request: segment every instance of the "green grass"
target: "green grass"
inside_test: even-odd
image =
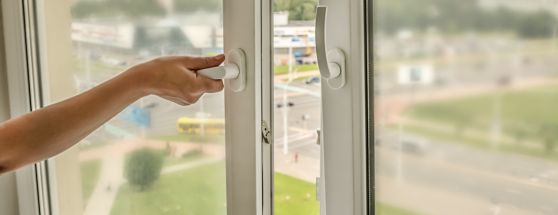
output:
[[[171,166],[185,163],[200,160],[209,157],[209,155],[203,154],[197,154],[184,158],[172,158],[166,157],[163,164],[163,168]]]
[[[100,171],[102,163],[101,159],[97,159],[95,160],[85,161],[80,163],[81,175],[82,195],[83,203],[84,207],[85,207],[92,193],[94,188],[96,185],[99,178]]]
[[[493,111],[496,98],[500,98],[500,103],[499,108],[502,121],[502,130],[504,134],[513,137],[521,137],[517,139],[536,141],[541,143],[550,138],[558,141],[558,114],[555,113],[558,108],[558,85],[552,85],[550,86],[540,87],[523,90],[508,91],[500,94],[493,93],[477,96],[440,101],[415,105],[406,109],[404,114],[409,117],[420,119],[426,121],[432,121],[456,127],[461,126],[465,129],[475,129],[483,131],[490,131],[492,124]]]
[[[422,214],[411,211],[401,208],[387,204],[379,202],[375,202],[375,215],[422,215]]]
[[[220,162],[162,175],[154,185],[143,192],[139,192],[125,184],[120,187],[114,204],[111,213],[113,215],[133,214],[138,215],[167,214],[203,215],[201,214],[216,215],[226,214],[226,199],[225,166],[225,162]]]
[[[298,179],[279,173],[274,173],[274,179],[275,185],[274,189],[275,193],[275,215],[319,215],[319,203],[316,199],[315,192],[316,194],[315,184]]]
[[[163,214],[210,215],[226,215],[226,201],[225,162],[218,162],[163,175],[153,186],[140,193],[136,188],[130,188],[128,184],[122,185],[119,190],[112,209],[111,214],[116,215],[132,214],[139,215]],[[319,215],[319,202],[315,200],[315,184],[304,181],[279,173],[275,173],[275,215]],[[420,215],[400,208],[384,204],[376,204],[376,211],[386,215]]]
[[[293,73],[296,69],[298,73],[299,72],[309,71],[318,70],[318,64],[308,64],[304,65],[294,65],[293,64],[292,69]],[[274,68],[274,75],[288,74],[289,66],[287,65],[275,65]]]
[[[111,144],[110,142],[97,142],[86,145],[79,145],[79,151],[85,151],[93,149],[101,148]]]
[[[493,149],[491,141],[487,139],[483,138],[467,136],[457,135],[454,133],[450,133],[442,131],[421,127],[420,126],[407,125],[404,129],[405,132],[417,134],[439,140],[448,141],[452,143],[465,145],[479,148],[484,149]],[[555,153],[549,154],[543,147],[535,148],[519,144],[502,143],[498,145],[498,150],[501,151],[518,154],[534,157],[553,160],[558,161],[558,157]],[[389,127],[395,128],[397,125],[389,125]]]
[[[198,134],[178,134],[174,135],[170,135],[152,136],[147,138],[147,139],[158,140],[174,142],[195,143],[221,144],[224,144],[225,140],[225,136],[223,135],[208,135],[202,136]]]

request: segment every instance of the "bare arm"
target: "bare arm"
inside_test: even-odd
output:
[[[112,79],[86,92],[58,103],[48,106],[0,124],[0,174],[49,158],[62,152],[75,144],[116,115],[125,108],[142,97],[149,95],[156,95],[182,105],[194,104],[204,93],[217,92],[223,90],[223,82],[219,80],[213,80],[201,75],[197,75],[195,71],[200,69],[217,66],[223,62],[225,56],[221,55],[216,57],[204,58],[182,57],[163,57],[133,67]]]

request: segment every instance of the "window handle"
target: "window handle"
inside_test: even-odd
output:
[[[315,27],[316,33],[316,49],[319,69],[320,71],[321,77],[327,80],[330,87],[334,89],[338,89],[345,85],[345,57],[344,52],[337,48],[327,51],[326,42],[326,28],[327,10],[327,6],[317,6]]]
[[[200,70],[197,73],[208,77],[214,79],[234,79],[238,77],[239,73],[239,66],[233,63],[230,63],[230,64],[223,66],[214,67]]]
[[[227,55],[226,59],[225,66],[214,67],[200,70],[197,71],[197,73],[208,77],[214,79],[226,79],[226,84],[232,91],[237,92],[244,90],[246,83],[246,60],[244,50],[236,48],[238,49],[232,49]]]

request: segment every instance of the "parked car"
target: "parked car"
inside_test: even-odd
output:
[[[294,106],[294,103],[292,102],[288,102],[288,106],[290,107]],[[283,104],[282,103],[278,103],[277,106],[277,108],[279,108],[283,107]]]
[[[412,138],[406,137],[401,140],[401,146],[403,151],[409,153],[418,154],[422,154],[426,153],[428,147],[428,143],[425,139],[414,137]]]
[[[316,82],[314,83],[319,83],[320,81],[320,77],[316,76],[312,76],[314,77],[310,77],[305,80],[306,85],[307,84],[310,84]]]

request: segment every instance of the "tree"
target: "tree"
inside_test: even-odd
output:
[[[175,0],[174,5],[174,9],[176,12],[183,13],[194,12],[199,10],[211,12],[222,12],[222,1],[220,0]]]
[[[71,12],[73,18],[88,18],[92,17],[99,18],[122,17],[136,18],[141,17],[161,17],[166,15],[166,12],[162,5],[156,0],[109,0],[103,1],[85,0],[81,0],[72,5]]]
[[[141,190],[150,185],[159,178],[160,173],[162,168],[163,160],[163,155],[161,152],[148,148],[144,148],[133,151],[127,161],[125,168],[125,176],[130,184],[135,186],[139,186]]]
[[[552,14],[546,11],[540,11],[528,13],[523,19],[520,23],[517,30],[518,31],[518,35],[524,38],[534,39],[551,37],[553,32],[552,32],[554,28],[558,23],[556,23],[556,17]]]
[[[276,12],[283,11],[289,11],[289,20],[314,20],[315,16],[316,8],[318,4],[318,0],[274,0],[274,8]]]

